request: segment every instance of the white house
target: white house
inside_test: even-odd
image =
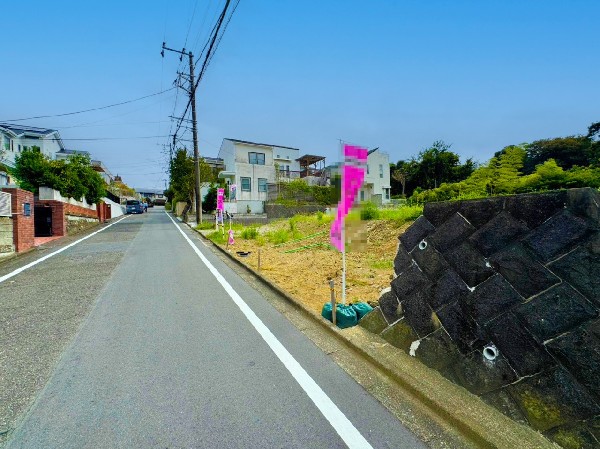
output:
[[[54,158],[55,154],[65,148],[57,130],[10,124],[4,123],[0,123],[0,163],[12,168],[14,167],[15,156],[19,154],[27,148],[35,146],[39,147],[41,152],[50,158]],[[0,169],[0,185],[7,184],[11,181],[7,173]]]
[[[253,213],[264,213],[264,203],[267,199],[267,184],[282,180],[300,178],[299,149],[295,148],[225,138],[223,141],[219,151],[218,157],[223,160],[225,169],[218,174],[219,178],[224,178],[228,186],[235,185],[235,190],[232,194],[231,200],[235,200],[235,204],[228,205],[234,213],[246,213],[248,209]]]
[[[389,155],[376,148],[368,152],[367,165],[367,172],[363,187],[359,192],[359,197],[360,201],[370,201],[379,204],[385,204],[390,202],[390,193],[391,187],[390,180]]]

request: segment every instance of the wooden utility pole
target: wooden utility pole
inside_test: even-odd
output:
[[[191,51],[188,54],[189,58],[190,82],[190,94],[192,113],[192,129],[193,137],[194,157],[195,179],[195,189],[196,193],[195,197],[196,217],[196,224],[202,223],[202,203],[200,178],[199,155],[197,132],[197,122],[196,111],[195,92],[194,69],[193,55]]]
[[[194,61],[192,52],[190,51],[186,53],[185,48],[180,51],[166,47],[165,42],[163,42],[161,54],[164,58],[164,50],[175,52],[181,55],[180,59],[187,54],[189,59],[189,77],[190,87],[188,91],[192,110],[192,128],[194,152],[195,189],[196,224],[202,223],[202,203],[200,181],[199,152],[198,146],[196,109],[195,94],[196,87],[194,69]],[[174,134],[173,139],[173,145],[175,145],[176,136]]]

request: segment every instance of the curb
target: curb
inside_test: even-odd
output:
[[[450,427],[471,443],[481,448],[558,448],[533,428],[519,424],[485,403],[480,399],[440,375],[379,337],[358,326],[342,331],[307,307],[287,292],[264,277],[259,272],[248,266],[221,247],[190,226],[190,229],[199,234],[204,241],[208,241],[211,245],[262,284],[282,297],[293,306],[322,327],[349,349],[391,379],[417,403],[424,408],[424,412],[436,422],[444,427]],[[453,394],[466,399],[466,407],[459,409],[456,401],[448,400]],[[361,345],[356,340],[367,340],[372,344]],[[379,350],[379,359],[372,354]],[[364,346],[368,346],[372,351],[367,350]],[[484,421],[492,421],[492,425]]]

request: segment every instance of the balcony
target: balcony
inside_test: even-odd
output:
[[[298,179],[302,177],[300,171],[283,170],[279,170],[278,175],[278,179],[281,181],[287,181],[295,179]]]

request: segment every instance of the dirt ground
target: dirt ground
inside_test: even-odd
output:
[[[315,217],[296,223],[295,237],[302,240],[276,245],[268,240],[268,234],[281,229],[289,230],[290,225],[288,220],[283,220],[258,228],[260,236],[267,236],[262,238],[246,240],[241,237],[240,232],[236,232],[234,245],[228,248],[229,252],[245,264],[258,271],[258,261],[260,253],[260,271],[262,275],[301,301],[312,310],[319,313],[324,303],[330,300],[329,280],[334,279],[337,300],[341,303],[342,261],[342,254],[329,245],[329,233],[330,223],[317,221]],[[393,276],[393,263],[398,243],[398,237],[411,223],[399,226],[389,221],[379,220],[348,224],[348,234],[353,242],[347,253],[347,279],[346,302],[369,301],[376,301],[382,289],[388,287]],[[324,245],[302,249],[302,247],[318,243]],[[240,256],[237,251],[250,252],[246,257]],[[316,233],[322,233],[316,236],[305,238]],[[202,231],[206,235],[211,232]]]

